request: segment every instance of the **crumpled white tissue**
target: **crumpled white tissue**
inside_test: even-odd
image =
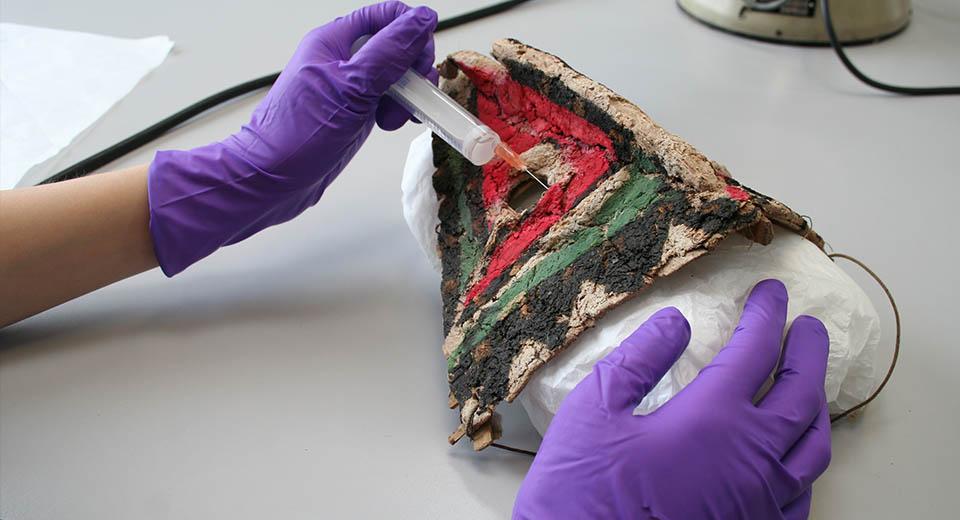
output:
[[[564,398],[592,369],[593,365],[608,353],[658,309],[674,305],[689,319],[692,331],[690,344],[669,372],[635,409],[634,414],[645,414],[657,408],[687,385],[723,346],[735,328],[746,297],[754,284],[766,278],[779,278],[789,290],[788,323],[801,314],[813,315],[823,321],[831,338],[825,389],[832,413],[846,409],[864,400],[877,385],[879,374],[874,365],[880,333],[879,318],[870,300],[858,285],[812,243],[786,230],[778,229],[773,242],[766,246],[755,244],[738,235],[729,236],[710,254],[695,260],[672,275],[657,279],[652,286],[604,315],[563,352],[549,362],[534,375],[520,395],[520,401],[537,430],[543,434]],[[402,183],[404,216],[413,234],[435,269],[440,272],[436,233],[438,204],[431,180],[434,170],[429,131],[411,143]]]
[[[0,25],[0,189],[14,188],[31,168],[53,157],[134,88],[141,79],[164,60],[174,43],[164,35],[141,39],[130,39],[6,23]]]
[[[439,224],[438,210],[439,205],[432,181],[434,170],[431,141],[432,132],[428,130],[414,139],[411,143],[401,182],[403,214],[409,228],[433,269],[439,273],[443,270],[437,248],[437,228]]]

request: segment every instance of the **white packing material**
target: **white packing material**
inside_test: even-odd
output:
[[[738,235],[729,236],[710,254],[695,260],[672,275],[661,278],[634,298],[621,304],[597,320],[595,327],[585,332],[565,351],[549,362],[534,375],[520,395],[520,401],[537,430],[543,434],[564,398],[592,369],[593,365],[613,349],[653,313],[666,306],[675,306],[689,319],[692,331],[690,344],[669,372],[636,408],[634,414],[645,414],[657,408],[687,385],[722,347],[735,328],[746,297],[754,284],[766,278],[778,278],[785,284],[789,292],[788,323],[801,314],[813,315],[823,321],[829,333],[830,345],[825,391],[832,413],[848,408],[864,400],[876,387],[881,372],[874,365],[880,334],[879,317],[869,298],[855,282],[812,243],[785,229],[778,229],[775,238],[768,246],[757,245]],[[440,273],[440,263],[437,246],[438,204],[432,182],[434,170],[429,132],[425,132],[411,143],[402,181],[403,212],[409,227],[434,269]]]
[[[427,130],[412,141],[409,150],[403,173],[401,185],[403,214],[409,228],[433,269],[439,274],[442,269],[441,261],[437,250],[437,228],[439,224],[438,209],[439,205],[432,181],[434,170],[431,141],[433,132]]]
[[[31,168],[53,157],[133,89],[140,80],[163,61],[173,46],[173,42],[165,36],[130,39],[6,23],[0,25],[0,189],[14,188]]]

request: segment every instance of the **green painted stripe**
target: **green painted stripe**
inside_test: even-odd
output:
[[[473,218],[467,203],[465,191],[461,189],[458,198],[458,209],[460,217],[460,222],[463,229],[463,234],[459,237],[460,253],[459,294],[464,294],[471,274],[479,259],[482,248],[480,243],[473,233]]]
[[[482,249],[480,242],[473,232],[473,217],[468,204],[466,192],[466,180],[464,175],[453,175],[454,181],[453,192],[457,194],[457,207],[458,219],[462,229],[461,237],[458,236],[460,268],[458,280],[459,284],[459,294],[463,294],[466,290],[470,275],[479,260]],[[447,153],[444,161],[451,172],[465,172],[470,167],[462,156],[451,148],[447,147]]]
[[[629,178],[623,187],[607,199],[595,216],[595,225],[582,230],[575,235],[567,246],[547,256],[531,269],[513,281],[510,285],[491,307],[485,310],[477,325],[470,331],[461,344],[448,357],[448,372],[455,367],[461,353],[470,351],[483,340],[496,323],[503,319],[520,301],[520,296],[546,279],[565,269],[581,256],[615,234],[658,198],[662,183],[658,178],[644,175],[643,164],[631,165]]]

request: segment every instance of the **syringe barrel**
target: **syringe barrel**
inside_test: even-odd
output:
[[[500,140],[498,135],[427,79],[412,69],[408,69],[402,77],[386,93],[458,151],[475,165],[483,165],[493,159],[496,147]]]

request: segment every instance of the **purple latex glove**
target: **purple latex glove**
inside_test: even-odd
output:
[[[222,141],[188,151],[159,151],[149,169],[148,186],[150,213],[150,229],[157,258],[165,274],[172,276],[224,245],[235,243],[265,228],[291,219],[316,203],[324,191],[355,154],[376,123],[386,131],[401,127],[411,116],[394,101],[382,95],[410,67],[435,81],[433,32],[437,23],[437,13],[426,7],[411,8],[400,2],[386,2],[362,8],[312,31],[305,36],[275,84],[240,131]],[[360,36],[375,34],[352,58],[351,47]]]
[[[824,387],[829,342],[826,329],[815,317],[799,316],[791,326],[773,387],[756,405],[754,397],[777,364],[787,309],[787,291],[780,281],[768,280],[757,284],[746,302],[740,323],[729,342],[685,389],[648,416],[632,416],[633,409],[673,365],[690,340],[690,328],[684,316],[675,308],[661,309],[597,365],[564,401],[550,426],[515,503],[514,518],[575,518],[688,520],[697,519],[804,519],[809,513],[812,482],[825,471],[830,459],[830,426]]]

